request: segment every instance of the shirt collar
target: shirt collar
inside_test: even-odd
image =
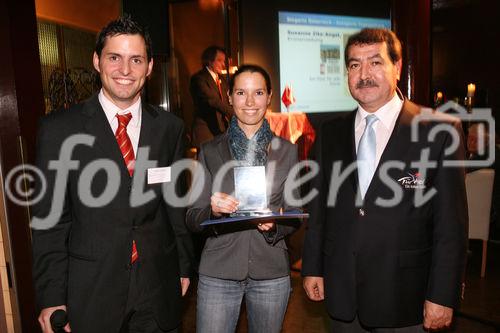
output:
[[[98,98],[100,103],[110,124],[116,119],[116,114],[121,114],[119,115],[130,113],[132,114],[132,118],[130,121],[129,125],[135,127],[139,126],[141,114],[141,97],[133,104],[126,109],[122,109],[117,106],[108,98],[104,94],[102,88],[99,93]]]
[[[365,110],[358,104],[358,109],[355,122],[355,128],[363,124],[365,119],[368,115],[372,114],[376,115],[381,124],[387,129],[393,128],[393,126],[402,108],[403,102],[395,91],[393,98],[379,109],[373,113],[370,113]]]
[[[212,77],[214,81],[217,81],[218,77],[218,74],[210,69],[207,65],[206,68]]]

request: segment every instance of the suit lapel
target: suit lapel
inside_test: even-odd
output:
[[[227,104],[229,104],[229,99],[227,95],[228,91],[228,85],[226,79],[225,80],[222,76],[221,79],[221,84],[222,96],[222,100]]]
[[[355,134],[355,119],[357,110],[353,110],[348,116],[346,120],[346,126],[344,126],[346,133],[345,137],[347,141],[342,145],[344,146],[342,159],[344,167],[348,167],[357,161],[356,151]],[[348,178],[352,186],[355,193],[357,193],[358,185],[358,177],[357,170],[354,170],[349,176]]]
[[[213,89],[217,92],[217,95],[221,98],[218,87],[210,72],[205,67],[205,78],[207,82],[212,88]],[[221,83],[221,87],[223,87],[223,85],[225,84]],[[224,82],[223,79],[222,82]],[[223,88],[222,89],[223,91]]]
[[[233,160],[233,158],[230,151],[228,135],[226,131],[220,139],[217,146],[217,150],[220,158],[221,166],[225,163]],[[224,183],[228,182],[231,189],[230,193],[234,193],[234,171],[233,173],[231,169],[227,174],[223,182]]]
[[[158,124],[155,120],[158,115],[158,112],[146,103],[142,103],[142,110],[141,117],[142,115],[141,123],[141,127],[138,145],[138,148],[146,147],[150,147],[148,159],[151,160],[158,160],[158,156],[154,156],[158,150],[152,148],[157,144],[158,144],[158,140],[152,137],[154,136],[158,138],[157,124]]]
[[[116,162],[118,165],[123,175],[129,176],[122,154],[119,148],[113,132],[100,103],[99,103],[97,95],[95,95],[85,102],[82,112],[88,117],[88,119],[84,126],[85,130],[91,135],[95,137],[94,146],[102,150],[108,158]]]

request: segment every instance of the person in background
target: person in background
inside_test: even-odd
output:
[[[193,125],[193,143],[197,148],[202,143],[212,139],[215,136],[222,133],[227,129],[228,123],[232,115],[232,109],[229,103],[227,92],[228,88],[226,80],[222,72],[225,67],[226,55],[225,50],[217,46],[211,46],[204,50],[201,57],[202,64],[203,68],[192,76],[190,84],[190,89],[194,104],[195,110]]]
[[[163,198],[160,184],[152,184],[144,172],[135,167],[136,156],[149,152],[149,156],[142,156],[166,169],[184,155],[184,127],[181,120],[169,113],[145,103],[141,98],[141,91],[153,67],[150,35],[128,15],[111,22],[98,34],[93,60],[94,67],[100,75],[102,86],[100,92],[82,103],[65,110],[53,112],[42,119],[38,133],[36,162],[46,181],[46,191],[42,198],[33,208],[33,273],[38,306],[42,310],[38,318],[43,332],[52,333],[50,318],[55,310],[66,310],[69,321],[64,330],[81,333],[108,332],[176,332],[181,320],[181,295],[185,294],[190,283],[192,248],[190,235],[185,226],[185,210],[169,205]],[[92,144],[77,144],[69,155],[75,167],[65,176],[51,166],[63,155],[69,141],[76,139],[76,134],[92,140]],[[118,179],[99,169],[92,178],[86,172],[95,165],[115,167]],[[147,192],[155,194],[147,203],[133,205],[133,192]],[[109,200],[104,198],[103,191],[116,185],[116,191]],[[61,212],[53,214],[51,210],[59,204],[63,207]],[[89,205],[89,195],[98,201]],[[37,189],[43,188],[43,182],[37,182]],[[58,193],[61,183],[65,188]]]
[[[298,161],[297,147],[289,142],[273,135],[265,116],[272,94],[269,74],[262,68],[255,65],[243,65],[233,76],[229,90],[229,98],[235,112],[227,131],[201,146],[198,158],[200,165],[195,174],[193,187],[201,186],[200,180],[204,178],[203,189],[187,212],[186,222],[190,230],[197,232],[205,232],[208,236],[200,261],[197,306],[197,332],[214,333],[234,332],[239,318],[241,302],[245,298],[250,333],[278,333],[281,329],[291,289],[288,253],[284,237],[298,228],[297,223],[279,224],[273,221],[221,224],[214,228],[205,228],[199,225],[204,221],[213,218],[220,218],[236,211],[240,202],[232,195],[235,186],[232,168],[228,171],[219,188],[212,188],[217,173],[226,163],[235,161],[242,166],[266,166],[268,208],[273,211],[293,209],[284,198],[284,185],[290,170]],[[299,198],[297,191],[293,192],[294,198]],[[276,168],[272,173],[273,164]]]
[[[319,193],[311,203],[304,245],[302,273],[304,289],[311,300],[319,301],[325,299],[328,312],[332,318],[333,332],[423,332],[427,329],[440,329],[451,325],[453,311],[458,305],[466,254],[467,234],[467,208],[463,167],[445,167],[444,160],[463,161],[465,157],[462,137],[453,152],[444,152],[453,143],[450,131],[439,131],[431,141],[429,135],[437,125],[445,123],[448,129],[463,133],[458,119],[445,115],[439,117],[443,119],[418,123],[418,141],[412,140],[412,123],[422,108],[398,95],[397,84],[401,74],[402,62],[401,43],[392,31],[384,29],[364,29],[348,38],[345,56],[350,94],[358,103],[358,108],[346,116],[325,122],[317,139],[315,153],[320,169],[311,186]],[[422,162],[422,152],[437,165],[422,172],[416,162]],[[428,200],[423,202],[422,191],[427,194],[432,188],[437,192]],[[338,187],[336,199],[330,198],[332,184]],[[332,174],[346,174],[346,180],[332,179]]]

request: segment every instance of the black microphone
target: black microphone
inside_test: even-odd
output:
[[[68,322],[67,314],[66,311],[62,310],[63,309],[58,309],[51,314],[50,319],[51,326],[54,332],[55,333],[61,333],[65,332],[64,328]]]

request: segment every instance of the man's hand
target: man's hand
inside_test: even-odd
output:
[[[61,306],[50,307],[48,308],[44,308],[41,312],[38,318],[43,333],[53,333],[52,326],[51,328],[50,318],[53,312],[60,309],[67,311],[67,309],[65,305],[61,305]],[[71,329],[69,323],[64,327],[64,332],[71,332]]]
[[[303,278],[303,286],[307,295],[311,300],[316,301],[320,301],[324,300],[324,281],[323,277],[307,276]]]
[[[424,304],[424,322],[423,324],[425,329],[437,330],[449,327],[451,325],[453,314],[453,309],[448,307],[437,304],[426,300]]]
[[[185,295],[188,289],[190,284],[190,280],[189,278],[185,278],[181,277],[180,280],[181,286],[181,290],[182,296],[186,296]]]

